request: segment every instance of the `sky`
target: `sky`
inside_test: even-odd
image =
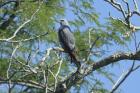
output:
[[[120,87],[120,88],[122,92],[123,93],[136,93],[140,92],[140,87],[139,89],[140,83],[139,84],[140,80],[140,77],[139,72],[140,74],[140,69],[138,69],[138,70],[132,73],[124,82]],[[95,0],[94,6],[96,10],[96,11],[100,13],[100,19],[99,19],[101,23],[104,23],[105,22],[104,19],[105,18],[109,16],[109,11],[111,15],[112,16],[117,18],[122,16],[119,12],[110,5],[102,0]],[[123,61],[120,63],[121,64],[116,66],[110,67],[112,66],[107,66],[112,73],[116,74],[116,78],[115,76],[114,79],[117,80],[121,74],[125,71],[131,66],[132,62],[128,61]],[[128,50],[124,47],[120,46],[114,47],[116,46],[112,47],[112,51],[114,48],[114,52],[113,50],[112,54],[119,50],[125,50],[123,51],[127,50],[126,51]],[[131,19],[133,23],[133,24],[138,25],[140,26],[140,21],[136,21],[139,20],[140,20],[140,17],[138,17],[136,16]],[[105,84],[105,87],[109,89],[109,91],[112,87],[112,85],[107,79],[103,78],[101,79],[104,80]],[[73,18],[73,14],[70,13],[72,12],[68,12],[67,17],[65,17],[69,20],[72,20]],[[134,43],[132,42],[130,43],[129,44],[129,49],[133,51],[134,51]],[[140,41],[140,32],[138,32],[136,33],[137,39],[137,41]],[[140,62],[136,62],[139,64],[140,64]],[[1,85],[0,88],[3,88]],[[130,7],[134,7],[133,5]],[[85,92],[80,92],[83,93]],[[132,0],[128,0],[130,1]],[[140,3],[139,4],[140,6]]]
[[[102,23],[106,22],[105,21],[105,18],[109,16],[109,12],[111,16],[115,18],[119,18],[122,17],[121,13],[119,12],[113,7],[106,2],[103,1],[105,0],[95,0],[94,4],[93,4],[96,10],[100,15],[99,21]],[[136,93],[140,92],[140,88],[139,87],[140,85],[139,80],[140,82],[140,77],[139,72],[140,74],[140,69],[138,69],[129,76],[128,77],[119,88],[120,91],[121,89],[121,93]],[[120,77],[122,73],[126,72],[130,67],[132,65],[132,61],[124,60],[126,61],[121,61],[119,65],[111,67],[112,66],[106,66],[109,68],[110,72],[114,73],[117,76],[113,78],[115,79],[113,80],[117,81],[119,77]],[[115,50],[111,52],[113,53],[112,54],[116,53],[116,52],[121,50],[122,51],[127,51],[128,53],[128,50],[131,52],[135,50],[134,42],[133,41],[128,43],[128,47],[126,50],[126,47],[120,46],[112,46],[111,49],[112,50]],[[110,90],[111,90],[112,86],[113,86],[112,83],[108,82],[110,81],[104,78],[101,77],[103,76],[99,76],[105,83],[105,87]],[[137,25],[135,26],[140,26],[140,21],[136,21],[139,20],[140,20],[140,17],[136,16],[135,15],[132,19],[131,17],[132,24]],[[66,18],[69,20],[72,20],[74,16],[73,15],[68,9],[67,16]],[[140,32],[138,32],[136,33],[137,39],[137,41],[140,41]],[[129,7],[134,8],[134,5],[132,4],[132,0],[128,0],[131,5],[131,6]],[[80,91],[80,93],[85,93],[85,91]],[[140,64],[140,62],[137,61],[137,64]],[[120,1],[122,0],[118,0],[116,1]],[[139,1],[138,4],[140,5]],[[108,54],[107,56],[109,56]]]
[[[140,82],[140,77],[139,72],[140,74],[140,69],[138,69],[138,70],[132,73],[124,82],[120,87],[122,89],[122,93],[136,93],[140,92],[140,88],[139,87],[140,85],[139,80]],[[95,5],[94,3],[96,10],[96,11],[100,12],[101,16],[100,21],[101,22],[105,19],[102,19],[106,17],[109,16],[109,11],[111,15],[112,16],[117,18],[122,16],[121,15],[114,7],[113,7],[106,2],[105,2],[102,0],[95,0]],[[108,68],[112,71],[110,72],[114,72],[117,76],[119,76],[125,71],[129,68],[132,63],[133,62],[128,61],[124,61],[120,63],[120,66],[116,66]],[[140,21],[136,21],[140,19],[140,17],[134,16],[136,17],[134,17],[131,19],[134,25],[139,25],[140,27]],[[129,49],[133,51],[134,51],[135,47],[134,49],[134,43],[130,42],[132,43],[129,43]],[[115,47],[114,48],[114,49],[121,50],[126,50],[125,47],[119,46]],[[140,32],[138,32],[136,33],[137,39],[137,41],[140,41]],[[107,84],[106,85],[107,88],[110,89],[111,89],[112,85],[107,83],[108,82],[106,81]],[[131,7],[134,7],[133,4],[131,4]],[[128,0],[129,1],[132,3],[132,2],[131,1],[133,0]],[[116,77],[116,81],[117,79],[119,77]],[[140,6],[140,3],[139,4]]]

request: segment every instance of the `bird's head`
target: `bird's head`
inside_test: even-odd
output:
[[[65,19],[60,19],[60,25],[64,25],[69,26],[69,24],[67,20]]]

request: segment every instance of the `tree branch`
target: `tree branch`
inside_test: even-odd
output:
[[[122,60],[140,60],[140,49],[138,52],[134,53],[118,53],[105,58],[92,64],[90,67],[84,68],[80,68],[80,72],[79,70],[80,73],[77,72],[73,73],[63,81],[58,83],[55,93],[64,93],[74,85],[80,80],[83,80],[83,78],[91,73],[96,70],[100,68],[111,64]]]
[[[2,42],[15,43],[25,42],[39,38],[48,34],[48,32],[44,33],[40,35],[37,35],[33,37],[28,38],[19,40],[14,40],[6,41],[2,39],[0,39],[1,43]],[[2,40],[2,41],[1,42],[1,40]]]
[[[133,63],[131,67],[124,73],[123,73],[117,81],[113,86],[110,92],[110,93],[114,93],[116,89],[117,91],[118,88],[127,78],[133,71],[134,66],[135,62],[134,60]]]
[[[21,29],[22,28],[27,24],[32,21],[35,15],[39,12],[41,5],[43,2],[42,2],[36,10],[32,15],[30,18],[31,19],[29,19],[19,26],[11,37],[4,39],[0,39],[0,41],[9,41],[15,37],[16,37],[17,34]]]
[[[0,29],[5,30],[10,24],[16,16],[14,12],[13,14],[9,15],[9,19],[8,19],[5,21],[0,25]],[[0,8],[5,5],[10,3],[13,2],[15,3],[14,8],[11,10],[16,11],[17,11],[19,4],[19,2],[14,0],[15,1],[8,1],[4,3],[0,4]]]
[[[42,85],[35,82],[29,81],[23,81],[17,80],[19,81],[11,81],[11,84],[14,84],[19,85],[32,87],[40,89],[43,89],[45,87],[43,86]],[[4,81],[0,81],[0,84],[8,84],[8,81],[2,80]]]

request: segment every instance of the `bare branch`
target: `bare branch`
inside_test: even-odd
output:
[[[54,50],[63,52],[65,51],[61,48],[57,47],[52,47],[54,48],[48,48],[46,51],[46,52],[45,56],[41,59],[40,64],[41,65],[43,65],[45,61],[48,57],[50,54],[51,50]]]
[[[0,39],[0,41],[7,41],[7,42],[14,38],[14,36],[15,38],[17,34],[21,29],[22,28],[27,24],[32,21],[35,16],[39,11],[41,7],[41,3],[35,12],[34,12],[30,19],[29,19],[19,26],[16,30],[12,36],[6,39]],[[43,3],[43,2],[42,1],[42,3]]]
[[[48,80],[47,82],[48,78],[47,77],[49,76],[46,76],[46,71],[44,69],[43,71],[44,82],[45,88],[45,93],[49,92],[48,91]]]
[[[55,75],[55,84],[54,93],[56,90],[58,81],[57,78],[58,80],[58,75],[61,69],[61,66],[63,62],[63,59],[61,59],[59,65],[57,72]]]
[[[108,1],[110,0],[103,0],[109,3],[115,8],[122,13],[123,17],[126,18],[125,10],[123,9],[122,5],[114,0]]]
[[[0,7],[0,8],[8,4],[14,2],[18,2],[14,0],[10,0],[12,1],[2,2],[1,0]]]
[[[140,68],[140,65],[136,66],[135,69],[134,67],[132,71],[134,71]]]
[[[133,16],[135,14],[139,16],[140,16],[140,12],[136,11],[133,11],[130,16]]]
[[[34,37],[29,38],[20,40],[15,40],[17,41],[13,40],[7,41],[3,40],[5,41],[2,40],[2,42],[15,43],[25,42],[39,38],[48,34],[48,32],[45,33],[40,35],[38,35]]]
[[[40,89],[43,89],[45,87],[43,86],[42,85],[37,83],[38,82],[28,81],[24,81],[20,80],[22,81],[18,80],[16,81],[11,81],[11,84],[21,85],[26,86],[32,87]],[[3,82],[1,79],[0,84],[8,84],[8,81],[3,80]]]
[[[136,11],[140,12],[139,11],[139,10],[136,0],[133,0],[135,7]]]
[[[118,53],[105,58],[92,64],[92,66],[85,68],[81,68],[79,72],[81,73],[76,72],[74,73],[73,73],[63,81],[59,83],[58,84],[56,90],[56,92],[60,93],[58,92],[62,91],[60,92],[63,93],[67,91],[70,87],[76,84],[77,81],[78,83],[78,81],[83,79],[83,78],[91,73],[96,70],[100,68],[116,62],[123,60],[140,60],[140,49],[138,52],[134,53]]]
[[[114,93],[115,91],[116,90],[117,90],[120,85],[126,80],[128,76],[132,73],[135,62],[134,60],[133,63],[130,69],[126,71],[126,72],[122,74],[115,84],[113,86],[110,93]]]
[[[7,77],[9,84],[8,82],[9,89],[9,93],[11,92],[11,79],[9,75],[11,66],[12,65],[12,61],[11,61],[15,53],[19,47],[21,45],[17,45],[13,51],[10,58],[8,67],[7,72]],[[13,74],[14,74],[14,73],[13,72]]]
[[[137,15],[140,16],[140,13],[138,9],[137,2],[134,0],[133,1],[136,9],[132,10],[130,10],[130,6],[132,6],[128,3],[129,2],[125,0],[121,0],[125,3],[127,9],[123,9],[123,4],[120,3],[115,0],[104,0],[104,1],[109,3],[111,5],[121,13],[122,13],[123,17],[125,21],[120,21],[123,23],[125,23],[123,24],[131,30],[132,31],[127,32],[126,35],[126,36],[130,36],[131,34],[132,33],[137,31],[140,30],[140,26],[137,26],[133,25],[130,19],[131,17],[132,19],[133,15]]]

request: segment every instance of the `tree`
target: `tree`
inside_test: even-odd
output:
[[[139,17],[140,15],[139,9],[136,0],[132,2],[125,0],[119,2],[114,0],[102,0],[102,2],[106,2],[107,4],[112,6],[121,14],[120,18],[114,17],[113,18],[110,12],[107,19],[106,17],[104,24],[99,20],[100,16],[97,10],[96,12],[94,0],[66,0],[68,1],[63,0],[1,0],[0,3],[0,47],[0,82],[1,86],[8,86],[8,92],[11,93],[15,91],[19,93],[49,93],[53,92],[58,93],[64,93],[67,91],[71,92],[75,90],[75,91],[80,92],[85,86],[87,93],[93,92],[98,93],[114,93],[118,88],[132,72],[136,71],[140,66],[135,63],[140,60],[139,42],[136,38],[136,35],[139,31],[140,27],[133,24],[132,18],[136,15]],[[82,65],[79,70],[79,72],[76,71],[76,66],[70,63],[70,58],[63,50],[59,45],[57,34],[57,22],[59,18],[65,17],[69,17],[72,16],[72,20],[69,20],[70,24],[76,39],[76,43],[77,55]],[[123,73],[117,81],[112,80],[115,73],[109,71],[108,66],[112,64],[111,68],[125,61],[122,60],[129,60],[133,62],[131,66],[126,73]],[[108,79],[113,84],[112,90],[105,89],[104,82],[97,78],[100,74],[101,75]],[[120,51],[114,54],[108,50],[112,47],[117,46],[125,47],[127,49],[124,51]],[[128,51],[128,42],[135,42],[135,50]],[[134,9],[129,5],[133,3]],[[115,50],[112,52],[116,52]]]

